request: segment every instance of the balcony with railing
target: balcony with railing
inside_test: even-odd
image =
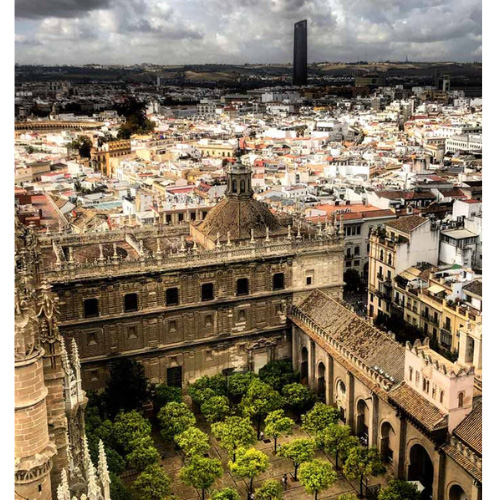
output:
[[[444,298],[433,295],[427,291],[423,291],[420,295],[423,302],[431,305],[435,307],[438,306],[442,306],[443,304]]]
[[[440,324],[440,320],[438,316],[431,316],[429,319],[430,323],[431,323],[437,326]]]
[[[481,316],[481,312],[476,309],[469,306],[464,306],[463,302],[455,302],[448,300],[444,305],[444,309],[450,311],[458,315],[465,320],[475,321]]]
[[[440,328],[440,342],[443,346],[447,348],[451,348],[452,342],[452,335],[450,331],[444,328]]]

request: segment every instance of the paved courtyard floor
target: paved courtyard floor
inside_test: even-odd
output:
[[[274,453],[274,444],[272,438],[256,442],[255,448],[261,450],[269,456],[270,462],[268,469],[254,480],[254,489],[258,488],[264,480],[271,479],[280,481],[284,474],[288,474],[288,485],[284,495],[285,500],[312,499],[313,495],[308,495],[298,481],[293,480],[294,467],[292,461],[278,456]],[[157,430],[154,430],[153,437],[158,449],[163,458],[161,464],[172,479],[172,493],[182,500],[199,500],[202,492],[182,483],[179,477],[179,473],[184,464],[183,453],[175,449],[174,445],[164,442]],[[226,452],[219,446],[218,442],[210,432],[210,425],[204,421],[203,417],[197,414],[197,426],[209,435],[211,445],[208,455],[213,458],[217,458],[221,460],[224,470],[223,476],[215,482],[213,489],[220,489],[226,487],[231,487],[237,489],[242,500],[247,500],[248,481],[238,478],[230,472],[227,464],[230,458]],[[347,493],[357,494],[358,483],[354,481],[348,481],[339,470],[338,479],[331,488],[319,493],[318,498],[325,499],[336,499],[339,495]],[[278,439],[278,445],[299,438],[307,438],[312,437],[296,425],[291,436]],[[383,487],[391,477],[389,468],[385,477],[369,478],[369,485],[375,485],[379,484]],[[334,464],[334,460],[318,449],[316,458],[326,460]],[[136,478],[130,477],[126,482],[129,484]],[[205,498],[210,498],[208,493]]]

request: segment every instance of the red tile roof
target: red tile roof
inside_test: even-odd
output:
[[[417,215],[411,215],[409,216],[401,217],[396,220],[387,222],[386,225],[387,226],[406,233],[409,233],[424,223],[428,222],[428,219],[426,219]]]
[[[455,436],[480,455],[482,455],[482,404],[480,401],[473,409],[455,429],[453,433]]]

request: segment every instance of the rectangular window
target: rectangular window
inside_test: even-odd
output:
[[[416,372],[415,382],[418,387],[420,380],[420,373],[418,372]]]
[[[306,276],[306,286],[309,286],[313,284],[313,277],[311,276]]]
[[[196,214],[195,212],[191,212],[190,215],[190,217],[191,221],[195,221],[196,219]]]
[[[178,366],[179,367],[175,367],[167,368],[166,381],[168,386],[182,388],[182,367]]]
[[[361,226],[357,226],[356,230],[356,234],[359,235],[361,234]]]
[[[240,309],[238,313],[238,322],[246,322],[246,311],[244,309]]]
[[[201,285],[201,299],[202,301],[206,301],[213,300],[214,298],[214,287],[213,283],[205,283]]]
[[[84,302],[84,317],[87,318],[95,317],[99,316],[98,298],[93,298],[91,299],[85,299]]]
[[[412,381],[413,375],[413,368],[411,367],[409,367],[409,380]]]
[[[169,333],[173,333],[177,332],[177,321],[175,320],[172,320],[168,321],[168,331]]]
[[[179,292],[178,288],[170,288],[166,290],[166,304],[167,306],[171,306],[178,305],[179,303]]]
[[[124,311],[127,312],[137,311],[138,309],[138,294],[136,293],[129,293],[124,296]]]
[[[360,254],[360,250],[359,246],[355,246],[354,249],[354,255],[357,256]]]
[[[204,325],[205,327],[209,327],[213,326],[213,317],[211,314],[204,316]]]
[[[98,372],[97,370],[91,370],[90,373],[90,378],[91,382],[94,382],[99,381]]]
[[[236,295],[239,296],[244,295],[248,295],[249,293],[249,282],[248,278],[241,278],[237,280],[236,285]]]
[[[87,335],[87,345],[89,346],[96,345],[97,343],[97,337],[96,332],[89,332]]]
[[[273,275],[273,290],[281,290],[285,288],[285,280],[284,273],[277,273]]]
[[[178,220],[179,222],[183,222],[184,218],[184,214],[183,213],[179,213],[178,216]]]

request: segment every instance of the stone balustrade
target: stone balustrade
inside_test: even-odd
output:
[[[123,259],[117,253],[107,259],[101,258],[91,262],[78,263],[73,261],[71,252],[67,260],[58,262],[44,271],[45,278],[50,282],[59,282],[88,277],[100,276],[123,275],[145,272],[159,272],[190,267],[201,267],[209,265],[242,261],[259,258],[276,257],[305,253],[337,251],[342,247],[343,239],[337,234],[331,234],[308,238],[293,236],[266,241],[262,240],[237,244],[233,243],[229,246],[220,244],[213,250],[200,250],[195,247],[187,248],[183,240],[181,248],[175,251],[163,252],[156,251],[151,255],[142,255],[137,258],[128,257]],[[101,242],[110,242],[110,233],[104,233]],[[137,241],[141,241],[141,235],[134,231],[134,235]],[[152,233],[149,238],[161,235]]]

